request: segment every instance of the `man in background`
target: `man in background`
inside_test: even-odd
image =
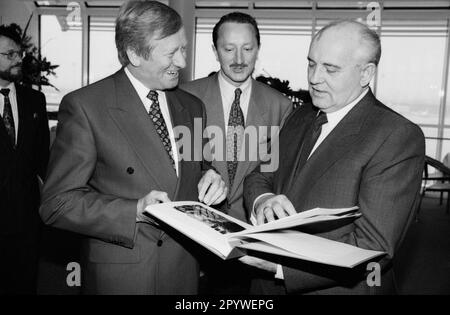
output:
[[[207,125],[220,127],[224,134],[223,142],[226,146],[222,152],[234,151],[234,142],[227,139],[227,134],[229,127],[241,126],[245,128],[250,127],[268,127],[275,126],[279,127],[282,121],[292,110],[292,104],[289,99],[270,87],[253,79],[251,76],[254,70],[260,47],[260,35],[257,23],[253,17],[247,14],[239,12],[233,12],[222,17],[213,29],[213,50],[220,65],[220,71],[213,75],[183,84],[181,88],[200,98],[205,104],[207,115]],[[228,191],[227,202],[223,204],[222,210],[226,213],[245,222],[249,222],[249,214],[244,207],[243,196],[243,179],[259,164],[260,160],[252,160],[248,158],[255,155],[247,150],[252,150],[252,143],[247,143],[248,148],[239,148],[239,151],[247,153],[243,159],[236,159],[234,154],[221,156],[213,155],[213,165],[227,181]],[[259,145],[270,145],[270,133],[258,134]]]
[[[217,127],[221,130],[223,147],[213,153],[213,165],[226,180],[228,188],[228,195],[226,201],[219,207],[222,211],[242,221],[249,222],[249,212],[245,208],[243,200],[243,184],[245,176],[251,172],[262,160],[257,150],[261,147],[269,148],[271,144],[271,128],[280,126],[283,120],[292,111],[292,104],[289,99],[270,87],[251,78],[260,48],[260,35],[257,23],[253,17],[247,14],[239,12],[233,12],[222,17],[213,29],[213,50],[220,65],[220,71],[215,74],[182,85],[181,88],[193,94],[202,100],[205,105],[207,114],[207,125]],[[220,285],[231,281],[236,278],[244,279],[245,271],[234,270],[229,267],[216,267],[210,270],[219,277],[214,286],[206,291],[211,292],[217,289]],[[247,138],[245,144],[233,137],[233,131],[238,128],[249,129],[255,128],[257,132],[257,138]],[[236,285],[232,285],[229,290],[217,293],[247,293],[240,290],[246,286],[238,280]],[[217,274],[213,269],[220,269]]]
[[[22,76],[22,62],[23,54],[20,35],[13,28],[2,25],[0,31],[0,183],[0,294],[34,294],[36,290],[36,279],[41,223],[38,211],[40,200],[39,184],[45,176],[48,161],[49,149],[49,130],[45,97],[42,93],[18,84]]]
[[[177,88],[179,70],[185,67],[186,36],[180,16],[171,8],[157,1],[128,1],[121,7],[116,23],[116,44],[122,69],[105,79],[66,95],[60,105],[57,135],[52,148],[48,174],[44,188],[41,216],[46,224],[83,235],[82,292],[86,294],[197,294],[199,270],[189,241],[174,231],[159,225],[144,214],[146,206],[161,202],[184,200],[198,200],[209,205],[219,203],[225,198],[227,191],[221,177],[202,160],[202,144],[190,138],[192,156],[181,160],[175,140],[174,129],[178,126],[188,127],[193,136],[194,120],[205,121],[203,105],[199,99]]]
[[[377,34],[364,25],[353,21],[338,21],[327,25],[316,34],[311,43],[308,58],[308,71],[309,89],[313,104],[305,105],[296,110],[287,120],[280,134],[280,168],[274,172],[263,172],[257,169],[246,178],[244,187],[246,204],[253,209],[259,224],[317,207],[336,208],[358,206],[362,216],[351,223],[319,234],[326,238],[367,249],[387,252],[379,262],[381,270],[381,286],[368,286],[366,264],[350,269],[328,266],[300,261],[283,260],[280,264],[250,256],[244,257],[242,261],[266,271],[265,277],[253,281],[252,292],[263,294],[297,294],[301,293],[324,294],[390,294],[396,291],[393,260],[410,224],[417,206],[425,153],[424,136],[419,127],[384,105],[374,97],[369,85],[374,75],[381,56],[380,40]]]

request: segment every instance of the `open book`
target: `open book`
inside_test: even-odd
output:
[[[247,250],[256,251],[332,265],[350,268],[370,259],[383,254],[383,252],[362,249],[351,245],[334,241],[299,231],[303,229],[308,230],[322,224],[337,223],[344,220],[353,220],[361,215],[356,207],[351,208],[335,209],[316,208],[264,224],[257,226],[253,226],[225,214],[201,203],[188,201],[164,203],[148,206],[145,212],[152,218],[156,218],[176,229],[223,259],[229,259],[245,255]]]

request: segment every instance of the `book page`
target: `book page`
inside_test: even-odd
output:
[[[312,223],[341,220],[360,216],[356,208],[334,209],[327,209],[319,208],[307,211],[255,227],[198,202],[188,202],[174,202],[151,205],[146,208],[148,215],[161,221],[176,229],[223,259],[233,258],[245,254],[245,249],[254,249],[257,245],[259,250],[281,255],[341,266],[349,266],[366,258],[367,253],[355,247],[349,245],[327,240],[319,237],[295,231],[288,231],[284,229]],[[249,238],[267,243],[266,245],[248,242]],[[235,250],[236,246],[242,250]]]
[[[172,202],[168,203],[163,203],[147,206],[146,211],[151,215],[171,226],[224,259],[230,255],[233,246],[228,241],[228,235],[238,232],[244,231],[251,226],[203,204],[198,202]]]
[[[296,231],[288,230],[285,230],[274,233],[258,233],[246,235],[248,237],[262,242],[250,242],[245,244],[237,245],[241,248],[264,252],[326,264],[350,268],[370,259],[378,256],[384,254],[383,252],[363,249],[347,244]]]
[[[316,222],[333,221],[359,217],[361,214],[357,212],[358,207],[334,209],[322,208],[316,208],[302,212],[283,218],[263,224],[256,226],[252,226],[244,231],[235,233],[236,236],[241,235],[245,235],[249,233],[265,232],[270,231],[291,228],[314,223]]]

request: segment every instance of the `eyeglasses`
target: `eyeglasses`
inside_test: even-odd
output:
[[[6,56],[8,60],[13,60],[17,58],[18,58],[22,59],[25,55],[25,51],[11,51],[7,53],[0,53],[0,55],[2,55]]]

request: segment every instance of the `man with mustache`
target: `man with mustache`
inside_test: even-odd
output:
[[[23,54],[20,35],[14,27],[1,25],[0,30],[0,202],[0,254],[0,294],[34,294],[36,290],[36,277],[41,226],[38,210],[40,201],[39,184],[45,176],[49,152],[49,130],[45,97],[41,92],[19,85],[22,75],[22,62]]]
[[[235,154],[233,141],[227,141],[227,135],[228,127],[236,127],[236,120],[242,120],[242,127],[280,126],[281,122],[292,111],[292,104],[289,99],[270,87],[255,80],[251,76],[254,70],[260,47],[260,34],[256,20],[250,15],[239,12],[233,12],[222,17],[213,29],[213,50],[220,65],[220,71],[214,75],[183,84],[181,88],[200,98],[205,104],[207,115],[207,126],[218,126],[223,131],[224,155],[213,155],[213,164],[225,179],[229,189],[227,199],[221,206],[221,210],[230,215],[243,221],[249,222],[250,216],[248,211],[244,208],[243,195],[243,178],[254,169],[260,161],[249,159],[253,152],[248,152],[249,148],[239,148],[238,151],[248,153],[242,159],[237,160],[234,154],[228,154],[230,145]],[[260,133],[257,140],[261,146],[270,144],[270,135]]]
[[[245,179],[244,190],[246,204],[254,209],[258,224],[281,218],[316,207],[335,208],[358,206],[362,216],[353,222],[323,231],[320,235],[326,238],[367,249],[387,252],[378,262],[378,268],[365,264],[349,269],[323,265],[297,260],[270,261],[248,256],[240,260],[267,272],[253,282],[252,292],[262,294],[391,294],[396,292],[394,268],[394,259],[412,219],[418,203],[425,151],[424,137],[420,128],[376,99],[369,86],[381,57],[381,44],[377,33],[360,23],[353,21],[336,21],[322,28],[312,39],[308,57],[308,71],[309,89],[313,104],[306,104],[295,111],[287,120],[280,134],[280,158],[283,162],[276,172],[263,172],[257,169]],[[369,273],[378,269],[379,283],[366,282]]]
[[[219,208],[224,212],[243,221],[250,222],[250,212],[245,208],[243,200],[243,183],[245,176],[251,172],[261,161],[261,157],[258,153],[258,149],[262,147],[269,148],[271,143],[271,132],[258,127],[279,127],[284,119],[292,110],[292,104],[289,99],[270,87],[253,79],[251,76],[254,70],[260,47],[260,35],[257,23],[253,17],[247,14],[239,12],[232,12],[222,17],[213,29],[213,50],[220,65],[220,71],[214,75],[184,84],[180,87],[195,95],[204,102],[207,114],[207,125],[218,127],[221,131],[223,147],[213,153],[213,164],[226,180],[228,187],[228,195],[226,200]],[[244,146],[232,132],[238,128],[258,128],[257,137],[248,138]],[[223,279],[216,282],[221,283],[229,281],[236,272],[222,272]],[[239,290],[243,285],[236,285],[235,289]],[[244,277],[240,271],[238,277]]]
[[[186,64],[186,38],[180,15],[171,8],[157,1],[130,1],[123,4],[116,21],[116,44],[122,69],[107,78],[66,95],[60,105],[56,140],[52,147],[48,173],[43,192],[43,201],[40,210],[44,223],[84,235],[82,257],[82,293],[87,294],[197,294],[199,271],[191,242],[174,231],[148,218],[144,213],[145,207],[156,203],[182,200],[198,200],[209,205],[219,203],[225,198],[227,192],[224,181],[202,158],[203,144],[191,138],[189,151],[193,155],[181,160],[175,140],[174,129],[178,126],[187,127],[193,136],[195,120],[206,121],[203,105],[199,99],[177,88],[179,72]]]

